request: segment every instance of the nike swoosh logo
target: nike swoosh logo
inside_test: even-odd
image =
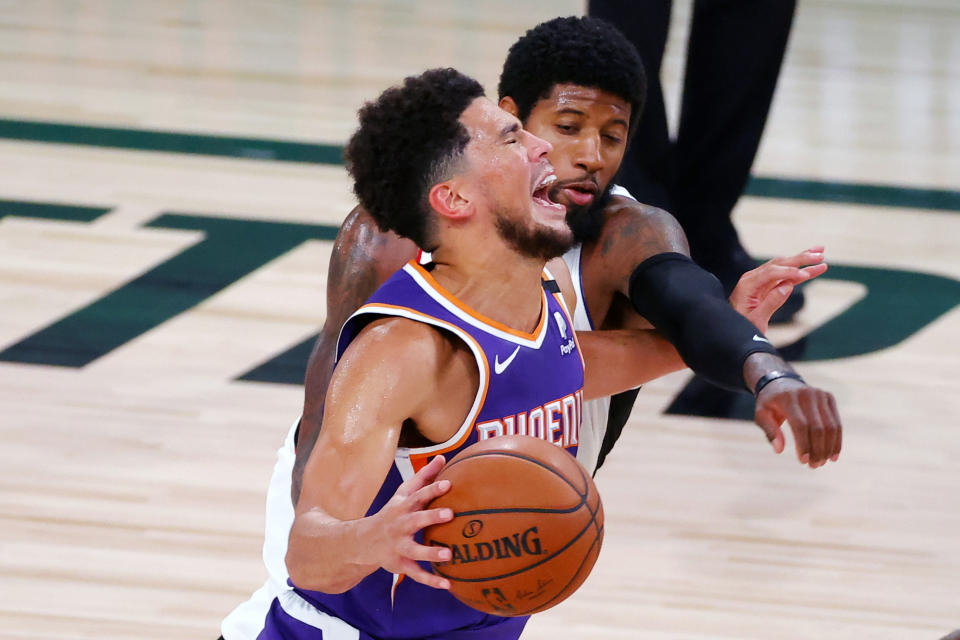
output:
[[[501,374],[510,364],[518,353],[520,347],[518,345],[513,353],[505,360],[501,363],[499,360],[499,353],[495,357],[495,365],[494,370],[496,374]]]
[[[770,344],[771,344],[769,340],[765,338],[755,334],[752,339],[755,341],[760,342],[764,342]]]

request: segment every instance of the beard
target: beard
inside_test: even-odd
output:
[[[500,237],[517,252],[526,257],[543,260],[545,262],[562,255],[574,245],[574,236],[569,229],[565,230],[559,230],[533,224],[524,225],[499,210],[495,212],[496,220],[496,228]]]
[[[605,209],[611,197],[610,193],[614,182],[610,181],[605,190],[588,205],[568,208],[566,219],[576,242],[582,244],[594,240],[599,237],[605,223]]]

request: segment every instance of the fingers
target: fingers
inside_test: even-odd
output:
[[[818,263],[820,264],[804,267],[798,270],[806,275],[806,280],[810,280],[820,276],[828,270],[828,263]]]
[[[755,414],[755,422],[761,428],[774,449],[775,453],[780,454],[784,450],[785,444],[784,436],[780,427],[783,421],[782,416],[778,415],[777,412],[766,408],[760,408]]]
[[[764,270],[758,274],[763,276],[764,284],[772,286],[782,283],[798,284],[804,282],[820,275],[827,270],[828,265],[821,263],[816,265],[799,268],[795,266],[773,265],[757,267]]]
[[[442,546],[430,546],[417,543],[413,538],[408,538],[398,549],[398,553],[404,558],[415,561],[440,563],[450,561],[453,554],[449,548]]]
[[[412,509],[422,509],[429,504],[435,499],[445,494],[450,490],[451,484],[449,480],[439,480],[441,481],[432,483],[424,487],[409,495],[407,499],[410,502],[409,507]]]
[[[824,260],[824,249],[821,245],[799,253],[792,256],[778,257],[771,260],[766,264],[775,264],[794,267],[799,267],[818,264]]]
[[[437,455],[426,465],[399,486],[397,492],[406,495],[412,494],[418,491],[432,482],[445,465],[445,458],[441,455]]]
[[[445,507],[430,509],[426,508],[435,498],[446,493],[450,487],[450,481],[445,480],[429,485],[412,494],[405,497],[394,509],[391,517],[395,523],[391,530],[394,535],[399,537],[398,550],[408,540],[412,540],[414,535],[425,527],[450,521],[454,516],[452,509]]]
[[[813,411],[807,412],[797,418],[799,431],[805,430],[809,433],[810,451],[810,459],[809,464],[811,468],[817,468],[821,466],[826,462],[828,447],[832,447],[831,437],[824,426],[819,412],[818,407],[813,407]]]
[[[803,417],[803,412],[797,401],[797,393],[783,392],[770,399],[773,403],[779,406],[791,428],[794,438],[797,457],[801,464],[811,464],[811,435],[807,421]]]
[[[450,589],[449,581],[423,569],[417,562],[431,562],[440,563],[449,561],[452,556],[450,549],[442,546],[427,546],[416,541],[414,535],[425,527],[450,521],[453,517],[453,511],[447,507],[438,509],[418,510],[407,513],[393,520],[392,524],[385,524],[391,530],[389,536],[394,540],[391,553],[387,556],[381,566],[394,573],[403,573],[416,581],[435,588]],[[407,500],[411,503],[418,499],[410,495]],[[440,483],[435,483],[428,488]]]
[[[810,435],[808,429],[800,427],[795,427],[791,422],[791,428],[794,436],[797,458],[801,464],[811,464],[811,452]]]
[[[835,399],[832,394],[820,389],[805,385],[797,386],[790,380],[790,387],[784,388],[773,387],[779,380],[766,387],[758,400],[755,419],[767,435],[777,452],[782,451],[783,438],[780,426],[784,420],[788,422],[794,437],[797,457],[802,464],[807,464],[813,469],[823,466],[829,460],[837,461],[842,443],[842,427]]]
[[[833,433],[832,447],[829,454],[832,461],[838,460],[842,445],[842,425],[834,396],[830,393],[826,393],[826,401],[821,406],[821,410],[824,422]]]
[[[414,533],[426,527],[436,524],[447,522],[453,518],[452,509],[442,508],[415,512],[408,515],[404,526],[410,533],[401,541],[396,550],[400,557],[400,571],[412,579],[430,587],[441,589],[450,589],[450,584],[447,579],[423,569],[417,562],[426,562],[437,563],[448,562],[452,556],[451,549],[441,546],[431,546],[419,544],[413,537]]]
[[[842,437],[842,429],[835,402],[832,395],[822,390],[811,387],[805,387],[792,394],[788,402],[787,417],[797,444],[798,457],[802,463],[809,464],[811,468],[819,468],[829,460],[838,460]]]
[[[835,459],[839,451],[837,448],[837,441],[839,437],[839,423],[831,417],[830,407],[827,396],[831,395],[823,392],[815,406],[818,421],[823,431],[823,450],[821,454],[822,460],[818,466],[825,464],[828,460]]]
[[[453,513],[451,509],[447,508],[439,508],[413,512],[407,515],[403,524],[403,532],[411,541],[413,535],[417,532],[426,527],[450,521],[453,517]]]
[[[447,579],[428,571],[412,560],[407,560],[402,565],[402,573],[415,581],[428,586],[439,589],[450,589],[450,583]]]
[[[775,264],[771,261],[743,275],[737,285],[745,295],[756,298],[761,298],[776,287],[782,284],[800,284],[820,275],[826,271],[827,266],[823,264],[802,268]]]
[[[806,420],[806,427],[810,433],[811,443],[811,456],[810,463],[812,468],[817,468],[824,465],[829,460],[837,461],[842,443],[842,427],[834,398],[831,393],[811,387],[802,390],[800,397],[801,411],[800,420]]]
[[[783,305],[789,297],[794,287],[790,284],[782,284],[774,289],[761,300],[756,309],[751,312],[748,317],[762,333],[766,333],[768,328],[769,320],[773,313]]]
[[[795,284],[820,276],[828,269],[824,261],[823,247],[816,247],[792,256],[774,258],[747,273],[743,276],[770,283],[779,280],[785,280]]]

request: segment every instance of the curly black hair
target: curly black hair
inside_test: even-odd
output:
[[[602,19],[586,16],[557,17],[541,24],[528,31],[510,48],[501,73],[498,89],[499,97],[511,96],[519,108],[518,118],[525,123],[537,101],[549,96],[556,84],[569,83],[602,89],[631,103],[630,134],[634,133],[645,102],[647,86],[646,74],[637,50],[617,28]]]
[[[392,231],[413,241],[423,250],[434,251],[433,225],[428,193],[433,185],[450,177],[469,140],[469,133],[459,120],[460,115],[475,99],[484,95],[483,87],[475,80],[451,68],[429,70],[418,76],[407,77],[401,86],[392,87],[381,94],[376,101],[366,103],[358,112],[360,125],[345,147],[346,166],[354,180],[354,191],[363,207],[368,211],[383,231]]]

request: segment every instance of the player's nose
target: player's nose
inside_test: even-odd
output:
[[[600,147],[600,139],[596,136],[585,136],[577,146],[575,161],[576,166],[580,169],[588,173],[595,173],[599,171],[603,168],[603,159]]]
[[[553,146],[547,141],[534,135],[524,129],[526,140],[526,146],[528,153],[528,157],[531,162],[537,162],[545,158],[547,154],[553,150]]]

